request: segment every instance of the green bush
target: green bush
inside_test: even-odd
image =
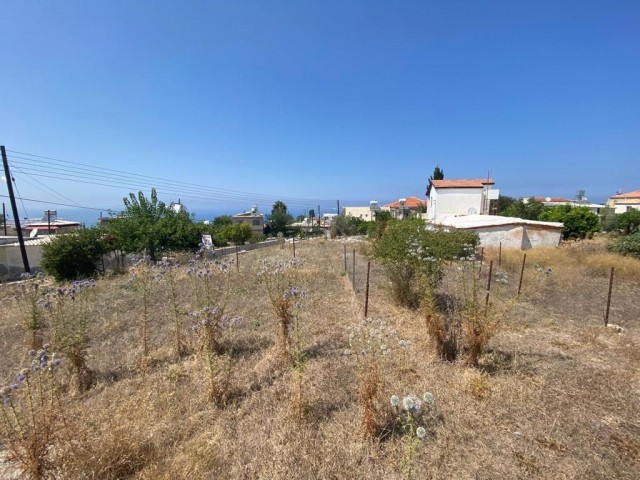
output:
[[[223,228],[221,234],[226,241],[231,242],[235,245],[242,245],[246,242],[250,240],[253,234],[252,230],[251,225],[245,222],[240,223],[228,225]]]
[[[393,296],[398,304],[411,308],[416,308],[420,305],[421,297],[426,293],[431,295],[441,282],[443,274],[443,262],[468,255],[474,249],[478,242],[477,234],[462,230],[447,231],[440,229],[427,229],[423,219],[410,219],[389,221],[383,234],[373,245],[373,256],[382,263],[391,282]]]
[[[337,236],[350,236],[358,234],[366,234],[366,225],[368,222],[356,217],[342,215],[338,215],[333,219],[331,227],[331,236],[335,238]]]
[[[44,271],[59,281],[64,281],[95,276],[98,270],[97,264],[102,254],[107,252],[106,244],[103,240],[101,231],[97,229],[84,229],[72,233],[62,234],[54,237],[52,241],[43,246],[41,266]]]
[[[600,230],[600,222],[598,216],[587,207],[576,207],[569,205],[561,205],[545,210],[540,216],[538,220],[556,222],[560,222],[564,223],[563,234],[564,239],[575,238],[584,238]]]
[[[640,232],[637,232],[630,235],[625,236],[617,239],[608,246],[609,250],[624,255],[628,255],[640,259]]]
[[[614,228],[621,231],[625,234],[630,234],[638,231],[640,224],[640,210],[632,210],[618,215],[617,214]]]

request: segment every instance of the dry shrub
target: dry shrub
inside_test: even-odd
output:
[[[68,438],[69,433],[66,429],[65,415],[58,392],[58,382],[56,375],[60,361],[55,354],[48,351],[48,344],[37,351],[29,351],[32,362],[29,368],[21,369],[12,385],[1,387],[0,392],[0,415],[2,419],[2,442],[8,449],[11,459],[18,464],[20,470],[29,478],[40,479],[49,477],[56,468],[56,454]]]
[[[296,403],[300,390],[293,370],[274,365],[277,322],[267,294],[256,275],[261,259],[280,251],[276,248],[243,254],[240,273],[232,276],[227,308],[248,320],[232,332],[232,353],[226,353],[233,362],[233,392],[221,409],[205,399],[206,377],[198,356],[175,357],[171,303],[154,302],[153,353],[158,359],[143,376],[135,367],[140,345],[136,329],[141,300],[122,276],[98,280],[95,314],[91,316],[89,362],[97,377],[95,388],[74,397],[60,390],[70,428],[57,431],[73,433],[71,446],[55,444],[52,472],[60,478],[153,479],[194,478],[267,478],[277,480],[296,478],[403,478],[402,467],[415,478],[632,478],[637,478],[640,436],[636,420],[640,398],[637,391],[639,350],[637,284],[618,276],[614,289],[612,319],[626,327],[621,335],[601,329],[596,341],[581,341],[593,311],[599,323],[599,304],[606,301],[607,277],[584,279],[585,267],[565,262],[546,278],[576,276],[572,283],[559,278],[555,289],[546,283],[540,298],[524,294],[497,331],[479,362],[482,371],[459,362],[442,362],[425,341],[424,316],[393,303],[381,265],[372,265],[369,311],[374,318],[384,318],[403,339],[411,340],[415,350],[406,357],[380,355],[381,377],[368,380],[354,354],[348,356],[344,325],[358,322],[364,301],[339,274],[344,269],[342,243],[313,241],[296,244],[297,254],[306,261],[300,275],[311,294],[300,314],[305,323],[306,366],[302,393],[309,401],[307,415],[299,423]],[[436,394],[442,419],[425,422],[426,436],[414,450],[400,426],[390,434],[386,415],[391,409],[389,394],[419,393],[426,386]],[[9,384],[23,357],[22,317],[9,285],[0,286],[0,346],[0,370]],[[177,282],[186,312],[202,307],[192,298],[191,282]],[[491,300],[498,308],[515,294],[514,281],[502,291],[492,286]],[[439,294],[460,298],[455,278],[449,271]],[[0,478],[8,477],[17,467],[4,453]],[[361,428],[369,417],[369,431],[385,441],[364,440]],[[523,252],[517,252],[512,273],[517,273]],[[483,314],[484,298],[480,287],[479,306]],[[487,268],[484,264],[481,287],[485,285]],[[372,398],[365,416],[364,399]],[[587,300],[599,296],[592,306]]]
[[[359,376],[358,400],[362,410],[360,427],[362,436],[367,439],[374,439],[378,438],[380,433],[382,420],[382,414],[379,407],[380,400],[380,396],[384,383],[378,367],[374,365],[370,365],[369,367],[361,372]]]
[[[480,290],[479,266],[471,256],[470,259],[460,260],[448,273],[443,286],[437,294],[426,288],[422,303],[427,332],[435,344],[439,355],[444,360],[449,361],[456,360],[463,352],[469,365],[477,366],[480,357],[491,339],[497,332],[507,309],[485,292]],[[496,282],[508,282],[504,273],[496,273]],[[494,292],[500,288],[494,287]]]

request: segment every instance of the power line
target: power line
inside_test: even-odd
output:
[[[217,187],[213,187],[174,180],[170,180],[152,176],[132,173],[114,169],[94,166],[89,164],[64,160],[56,158],[9,150],[7,151],[19,155],[25,155],[32,158],[17,157],[13,154],[12,157],[24,160],[29,160],[33,162],[39,162],[34,159],[43,159],[77,166],[86,167],[80,170],[90,171],[88,173],[98,174],[103,173],[115,173],[128,179],[134,177],[148,181],[152,180],[156,182],[170,183],[173,185],[180,185],[190,189],[204,189],[212,193],[223,194],[244,198],[251,198],[269,200],[281,199],[285,201],[294,202],[299,204],[314,203],[319,201],[322,203],[333,203],[335,200],[316,199],[289,197],[275,196],[234,190]],[[74,171],[78,171],[77,167]]]
[[[161,193],[181,198],[206,199],[224,203],[236,204],[240,202],[272,202],[278,199],[285,201],[291,206],[305,206],[311,203],[315,205],[315,201],[300,199],[291,200],[286,197],[269,197],[263,198],[249,197],[239,194],[224,193],[216,191],[188,188],[180,190],[175,190],[175,184],[168,185],[158,182],[154,183],[146,182],[134,184],[128,181],[127,182],[102,175],[88,174],[65,173],[68,169],[58,169],[63,171],[52,170],[51,167],[35,168],[19,160],[13,160],[14,164],[20,165],[23,173],[39,177],[107,187],[134,190],[141,187],[154,188]],[[333,201],[320,201],[324,206],[328,203],[333,205]]]
[[[18,197],[21,201],[22,206],[25,214],[25,218],[28,218],[29,216],[23,201],[22,202],[21,195],[19,189],[15,180],[15,178],[13,178],[13,173],[11,176],[12,178],[8,180],[11,181],[12,181],[18,193]]]
[[[91,207],[83,206],[54,202],[46,201],[20,197],[15,197],[22,201],[26,201],[38,203],[42,203],[51,205],[71,207],[79,207],[90,210],[101,211],[107,211],[110,209],[104,208]],[[9,195],[0,195],[0,197],[5,198],[9,198]]]
[[[73,200],[58,192],[52,188],[41,182],[25,172],[21,171],[22,170],[14,166],[14,170],[25,175],[35,182],[62,198],[74,204],[78,207],[81,208],[86,208],[81,205]]]

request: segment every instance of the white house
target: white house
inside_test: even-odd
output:
[[[452,228],[470,230],[478,233],[481,245],[508,248],[526,249],[544,247],[554,247],[559,245],[562,235],[563,224],[556,222],[547,222],[527,220],[519,218],[490,215],[465,215],[467,216],[446,217],[431,223],[446,228]]]
[[[236,214],[232,216],[232,224],[248,223],[251,225],[252,231],[258,233],[262,233],[264,229],[264,215],[257,210],[257,206],[254,205],[250,211]]]
[[[375,213],[381,209],[378,207],[378,203],[376,200],[372,200],[369,206],[351,206],[343,207],[341,214],[345,216],[350,216],[355,218],[359,218],[365,221],[371,221],[375,220]]]
[[[608,208],[614,208],[616,214],[624,213],[633,210],[640,210],[640,190],[636,190],[631,192],[618,194],[609,198],[607,204]]]
[[[483,179],[463,179],[441,180],[431,180],[426,193],[428,197],[427,218],[430,221],[450,216],[469,215],[487,215],[491,213],[496,213],[499,190],[490,188],[496,183],[490,178]]]

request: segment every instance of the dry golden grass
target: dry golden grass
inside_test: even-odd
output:
[[[299,276],[300,286],[310,293],[299,316],[306,361],[301,385],[296,370],[277,361],[277,321],[257,273],[261,259],[270,255],[292,256],[287,246],[255,251],[240,255],[240,272],[231,270],[225,308],[245,317],[245,322],[227,334],[223,348],[233,370],[224,403],[216,404],[207,400],[207,377],[198,358],[196,344],[185,316],[189,355],[175,357],[172,311],[165,286],[158,284],[152,295],[148,337],[150,365],[144,375],[136,368],[142,351],[137,330],[143,306],[127,275],[99,280],[92,315],[88,364],[96,374],[96,385],[82,395],[61,392],[69,432],[75,440],[61,458],[56,477],[113,479],[246,478],[282,479],[301,478],[406,478],[410,470],[414,478],[471,478],[502,479],[525,478],[636,478],[640,467],[640,309],[637,265],[588,245],[528,252],[523,294],[508,312],[475,369],[463,361],[442,362],[429,339],[422,314],[394,306],[381,267],[372,264],[369,315],[384,320],[398,331],[398,337],[413,342],[407,350],[394,346],[384,365],[378,405],[388,408],[390,394],[421,396],[427,390],[434,394],[436,413],[429,421],[427,437],[411,455],[413,469],[405,469],[409,444],[398,434],[387,435],[383,440],[367,440],[362,436],[363,406],[359,402],[358,361],[344,352],[348,347],[348,326],[362,320],[366,263],[358,243],[348,243],[350,271],[352,248],[357,248],[355,291],[349,277],[344,275],[343,245],[339,240],[296,243],[296,255],[305,261]],[[3,382],[9,382],[26,359],[22,322],[11,284],[0,286],[0,367]],[[522,252],[503,252],[503,269],[510,273],[510,282],[500,293],[506,300],[515,296]],[[617,266],[610,320],[626,329],[620,335],[601,326],[610,266]],[[181,276],[181,300],[185,312],[199,308],[189,278]],[[536,271],[535,263],[553,268],[550,275]],[[592,273],[602,266],[605,273]]]

